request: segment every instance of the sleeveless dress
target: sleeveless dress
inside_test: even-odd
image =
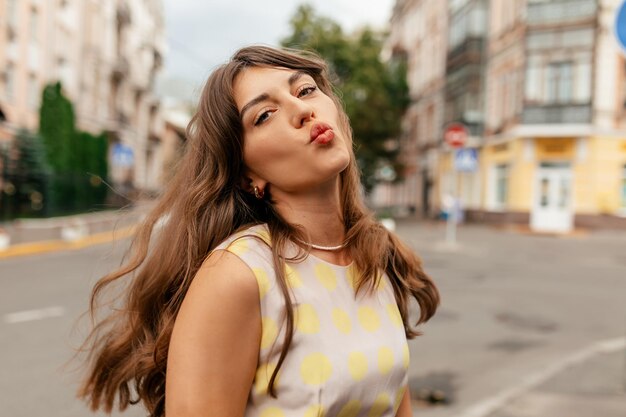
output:
[[[286,330],[285,302],[274,272],[267,225],[258,225],[232,235],[214,250],[226,250],[236,255],[252,270],[259,287],[262,334],[257,370],[246,408],[245,417],[394,417],[407,386],[407,372],[409,364],[409,351],[400,313],[388,277],[384,276],[378,288],[372,293],[363,288],[356,297],[353,281],[355,274],[352,266],[338,266],[309,254],[303,261],[286,263],[286,279],[292,295],[294,310],[294,333],[290,348],[278,373],[275,384],[277,399],[271,397],[267,390],[269,380],[279,359]]]

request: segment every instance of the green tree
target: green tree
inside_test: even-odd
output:
[[[46,160],[45,149],[41,137],[22,129],[17,132],[14,145],[17,149],[17,158],[12,178],[17,191],[14,197],[15,198],[16,214],[23,215],[31,215],[38,216],[44,213],[44,206],[45,200],[49,194],[49,182],[52,171]]]
[[[56,82],[46,86],[43,91],[40,112],[40,122],[39,131],[44,140],[46,158],[53,172],[52,184],[50,188],[49,202],[53,213],[73,212],[89,209],[95,205],[104,203],[106,195],[108,141],[105,134],[93,135],[87,132],[76,130],[74,110],[71,101],[64,96],[60,82]]]
[[[40,120],[39,133],[43,137],[46,150],[47,159],[52,168],[58,173],[67,173],[73,168],[72,147],[75,137],[75,117],[72,102],[62,94],[62,87],[60,81],[46,86],[43,91],[40,112]]]
[[[328,63],[332,78],[342,100],[353,129],[356,146],[356,156],[363,175],[363,183],[368,192],[375,184],[382,167],[393,168],[396,179],[400,179],[402,170],[398,157],[397,141],[401,128],[401,119],[409,102],[405,62],[401,59],[396,59],[385,62],[381,59],[381,54],[385,33],[375,31],[367,27],[353,34],[345,34],[337,23],[326,17],[318,16],[310,5],[301,5],[290,21],[292,33],[282,41],[282,46],[314,51],[321,55]]]
[[[78,166],[77,175],[81,180],[80,195],[83,201],[83,206],[87,208],[103,204],[106,198],[107,190],[105,185],[108,175],[108,165],[107,161],[108,145],[106,134],[94,135],[87,132],[79,132],[76,143],[80,144],[81,156],[81,162]]]

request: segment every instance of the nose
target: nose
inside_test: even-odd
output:
[[[308,103],[300,98],[293,97],[290,101],[292,124],[297,128],[303,127],[307,121],[314,117],[314,111],[312,106]]]

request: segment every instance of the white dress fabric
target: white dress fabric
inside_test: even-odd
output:
[[[252,270],[259,287],[262,334],[257,371],[245,412],[245,417],[394,417],[407,385],[407,372],[409,364],[409,351],[401,317],[387,275],[373,294],[363,288],[355,298],[353,281],[354,271],[352,266],[338,266],[311,255],[297,263],[287,262],[287,280],[294,303],[294,335],[288,352],[277,376],[275,387],[278,398],[271,397],[267,390],[269,380],[279,360],[287,324],[283,322],[285,303],[274,270],[266,225],[257,225],[230,237],[216,248],[234,253]]]

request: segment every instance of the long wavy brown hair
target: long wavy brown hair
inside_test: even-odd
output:
[[[197,110],[187,128],[186,150],[174,176],[151,211],[139,226],[127,253],[128,259],[120,269],[102,277],[96,284],[91,295],[90,310],[94,326],[82,348],[87,351],[88,371],[78,393],[94,410],[112,411],[117,400],[119,409],[123,410],[131,404],[142,402],[153,417],[164,416],[166,369],[169,343],[177,313],[192,281],[202,263],[216,246],[234,233],[252,225],[267,223],[271,238],[271,247],[277,279],[285,300],[285,342],[276,368],[269,381],[269,393],[276,398],[275,378],[288,352],[294,329],[294,311],[285,277],[285,259],[281,256],[287,242],[310,241],[303,228],[287,222],[274,208],[269,193],[261,200],[254,198],[244,186],[243,131],[233,93],[233,82],[239,73],[249,67],[280,67],[303,71],[311,75],[321,90],[333,99],[340,113],[345,137],[353,137],[348,119],[330,82],[325,62],[313,53],[291,50],[280,50],[262,46],[251,46],[237,51],[229,62],[217,68],[209,77],[203,89]],[[341,204],[348,250],[358,273],[356,293],[365,287],[375,288],[383,272],[389,276],[404,324],[406,336],[411,339],[422,334],[409,324],[409,304],[412,297],[419,305],[419,316],[415,327],[433,316],[439,303],[439,292],[429,276],[423,271],[420,259],[392,233],[379,224],[363,202],[359,174],[353,150],[349,166],[340,174]],[[104,302],[104,290],[117,287],[122,284],[123,296],[112,303]],[[97,319],[100,310],[104,310],[104,317]]]

